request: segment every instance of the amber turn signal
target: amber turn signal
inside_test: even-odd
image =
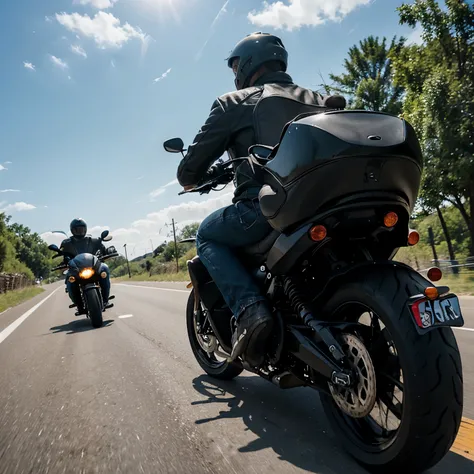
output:
[[[443,275],[442,272],[443,271],[439,268],[437,267],[433,267],[428,270],[427,275],[428,279],[434,282],[440,281]]]
[[[193,287],[193,283],[191,282],[189,282],[186,286],[186,288],[190,289],[191,288]]]
[[[398,215],[394,212],[388,212],[384,217],[384,223],[385,227],[391,228],[395,226],[398,222]]]
[[[415,230],[410,230],[408,237],[408,242],[409,246],[414,246],[418,244],[420,239],[420,237],[419,233]]]
[[[430,300],[435,300],[439,297],[439,293],[436,287],[427,287],[424,292],[425,296]]]
[[[320,242],[324,240],[327,236],[327,230],[324,226],[320,225],[315,225],[317,226],[313,226],[310,230],[310,238],[315,242]]]
[[[74,276],[70,276],[68,279],[70,283],[74,283],[75,281],[76,280]]]

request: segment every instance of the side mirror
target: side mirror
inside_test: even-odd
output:
[[[167,140],[163,144],[164,148],[167,152],[174,153],[182,153],[184,150],[184,143],[182,139],[180,138],[175,138]]]
[[[107,235],[106,237],[102,239],[102,241],[107,242],[111,241],[113,238],[113,236],[111,235]]]
[[[248,151],[250,155],[255,155],[253,156],[264,158],[268,158],[272,152],[274,148],[270,146],[264,145],[259,145],[258,144],[250,146]]]
[[[101,234],[100,238],[102,239],[100,240],[105,240],[109,234],[109,231],[108,230],[104,230]]]
[[[56,246],[58,245],[52,244],[48,246],[48,249],[52,251],[58,252],[61,250]]]

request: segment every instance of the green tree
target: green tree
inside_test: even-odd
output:
[[[15,236],[14,243],[17,259],[29,267],[36,277],[48,278],[52,264],[51,252],[48,249],[46,244],[37,233],[32,233],[28,227],[15,223],[10,224],[7,229]]]
[[[33,279],[33,274],[26,264],[22,262],[18,259],[16,250],[17,238],[9,228],[10,217],[5,215],[4,213],[0,213],[0,272],[13,273],[22,273]]]
[[[184,239],[193,238],[196,236],[200,223],[195,222],[184,227],[180,233],[179,238],[180,240]]]
[[[404,4],[399,9],[401,23],[421,27],[424,45],[415,45],[403,48],[393,59],[396,83],[406,89],[406,97],[403,108],[403,116],[415,127],[421,142],[425,159],[425,170],[421,194],[421,205],[428,211],[438,210],[447,202],[451,202],[460,212],[470,233],[470,252],[474,255],[474,129],[472,125],[474,118],[474,7],[464,0],[446,0],[444,9],[436,0],[417,0],[410,4]]]
[[[380,41],[378,37],[369,36],[357,45],[351,47],[344,65],[346,72],[340,75],[330,74],[330,79],[336,83],[336,91],[349,96],[349,104],[351,108],[386,112],[396,115],[400,113],[402,105],[402,96],[404,91],[402,86],[394,84],[392,73],[392,56],[397,54],[402,49],[406,39],[394,37],[389,46],[385,37]]]

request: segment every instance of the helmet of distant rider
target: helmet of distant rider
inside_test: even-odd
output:
[[[72,221],[70,225],[70,230],[73,236],[77,238],[81,239],[85,237],[87,232],[87,226],[86,222],[82,219],[81,218],[77,218],[73,220]]]
[[[271,34],[265,33],[257,32],[248,35],[239,42],[234,48],[227,59],[228,65],[233,71],[235,76],[235,83],[237,90],[249,87],[252,78],[262,65],[269,63],[280,63],[281,71],[286,72],[288,63],[288,54],[280,38]]]

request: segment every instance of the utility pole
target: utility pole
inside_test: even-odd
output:
[[[127,244],[124,244],[125,253],[127,264],[128,271],[129,277],[130,279],[131,277],[131,275],[129,263],[127,252]]]
[[[178,274],[179,270],[179,261],[178,252],[177,241],[176,236],[175,223],[174,219],[172,219],[172,223],[174,242],[175,251],[176,265],[176,271]]]

